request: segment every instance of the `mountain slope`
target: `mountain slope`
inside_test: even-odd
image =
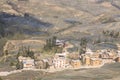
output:
[[[12,28],[13,26],[21,28],[25,28],[22,26],[27,26],[34,30],[33,32],[28,30],[28,28],[23,30],[23,32],[28,33],[33,33],[37,32],[37,34],[41,34],[42,31],[51,34],[62,35],[66,37],[70,37],[71,34],[76,33],[77,33],[77,35],[87,34],[88,36],[92,35],[96,36],[96,32],[105,30],[109,29],[112,30],[120,30],[119,26],[120,18],[120,12],[119,8],[120,2],[119,0],[111,0],[113,1],[107,0],[65,0],[43,0],[45,1],[39,0],[0,0],[2,5],[0,7],[0,11],[12,15],[16,15],[13,17],[3,17],[3,20]],[[100,34],[101,34],[101,32],[97,33]],[[33,29],[35,28],[36,30]]]

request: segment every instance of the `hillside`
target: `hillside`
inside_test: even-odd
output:
[[[56,53],[69,50],[67,51],[70,53],[78,53],[82,54],[83,53],[88,49],[90,49],[91,53],[92,51],[96,53],[96,51],[99,51],[104,49],[108,51],[109,53],[109,50],[114,51],[115,51],[116,54],[118,49],[119,51],[120,39],[120,0],[0,0],[0,71],[9,71],[14,70],[18,66],[16,65],[20,66],[20,62],[18,60],[18,56],[31,57],[37,62],[38,61],[44,58],[53,58],[53,56]],[[24,71],[20,73],[12,74],[5,77],[0,77],[1,78],[5,80],[119,80],[120,68],[119,69],[120,65],[119,63],[114,63],[110,64],[107,64],[100,68],[89,69],[71,70],[66,70],[59,72],[57,72],[50,74],[46,72],[34,71]],[[57,42],[58,40],[58,44],[62,45],[62,47],[60,47],[56,46]],[[65,46],[69,46],[70,45],[73,47],[66,48],[64,49]],[[48,65],[46,61],[45,63],[47,65]],[[35,63],[34,61],[33,64]],[[41,62],[40,65],[41,67]]]
[[[59,0],[61,1],[55,0],[43,0],[45,1],[39,0],[0,0],[1,1],[0,6],[0,30],[0,34],[2,37],[6,37],[6,36],[10,39],[21,39],[33,37],[42,37],[46,39],[47,38],[52,36],[56,36],[60,38],[61,39],[69,40],[73,43],[79,43],[79,42],[82,37],[86,37],[90,42],[90,43],[97,42],[115,42],[115,43],[120,41],[120,15],[120,1],[118,0],[70,0]],[[108,32],[107,34],[103,33],[103,31]],[[4,39],[0,41],[6,41],[6,39]],[[111,34],[113,34],[112,36],[111,38]],[[1,47],[4,45],[3,43]]]
[[[110,29],[119,31],[120,19],[120,8],[119,10],[120,1],[118,0],[113,0],[113,2],[108,0],[65,0],[59,0],[61,1],[55,0],[43,0],[45,1],[39,0],[1,0],[0,11],[1,11],[0,16],[3,18],[1,18],[9,27],[14,29],[16,30],[18,29],[19,30],[24,29],[20,32],[24,32],[28,34],[36,33],[37,34],[41,34],[41,32],[46,32],[50,34],[58,33],[55,35],[63,35],[66,37],[74,37],[69,35],[82,35],[80,34],[89,35],[97,35],[94,33],[99,32],[96,34],[101,34],[101,31]]]

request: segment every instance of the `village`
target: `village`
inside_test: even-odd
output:
[[[118,44],[118,50],[114,50],[108,49],[98,50],[94,52],[91,49],[87,48],[85,54],[73,53],[68,52],[67,49],[69,47],[73,47],[62,40],[56,40],[56,45],[60,47],[64,47],[61,53],[55,53],[54,56],[50,57],[51,58],[46,58],[38,60],[33,59],[29,57],[25,57],[21,56],[18,57],[19,62],[23,65],[22,66],[20,69],[27,69],[31,70],[33,69],[46,70],[55,71],[69,69],[74,69],[89,68],[97,68],[103,66],[104,64],[108,64],[118,62],[120,62],[120,47]]]

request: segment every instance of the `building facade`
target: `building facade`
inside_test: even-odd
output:
[[[91,58],[91,66],[98,66],[102,64],[102,59],[96,58]]]
[[[80,68],[81,64],[80,60],[72,60],[71,62],[71,66],[74,68]]]
[[[60,53],[56,53],[56,55],[55,55],[53,60],[53,64],[56,69],[59,68],[65,68],[66,66],[67,61],[66,60],[66,54]]]
[[[23,65],[23,68],[35,68],[35,66],[34,59],[27,59],[22,61]]]

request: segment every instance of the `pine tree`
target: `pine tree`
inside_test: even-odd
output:
[[[85,54],[87,45],[87,41],[88,42],[86,38],[82,38],[80,44],[80,54]]]

